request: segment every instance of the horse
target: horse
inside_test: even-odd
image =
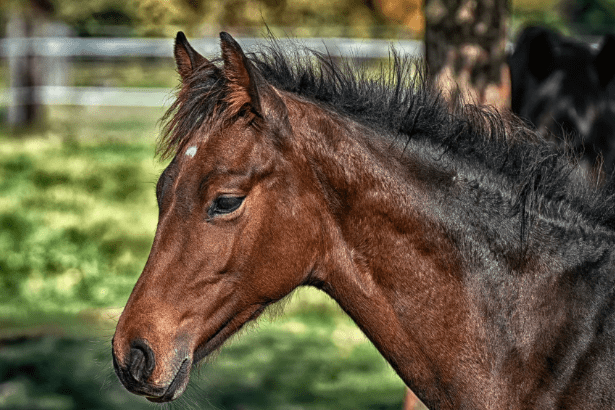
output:
[[[536,26],[528,26],[519,35],[514,51],[509,58],[511,77],[512,111],[530,122],[544,135],[557,139],[570,138],[571,149],[582,155],[587,166],[592,166],[600,159],[606,173],[611,173],[615,167],[615,35],[605,35],[596,51],[586,43],[562,36],[550,29]]]
[[[151,252],[120,317],[112,342],[113,363],[119,380],[130,391],[156,403],[174,400],[185,391],[192,366],[218,349],[243,326],[300,286],[314,286],[332,297],[354,321],[413,392],[431,409],[615,409],[615,234],[614,183],[590,184],[584,169],[554,143],[545,140],[515,116],[466,104],[451,110],[422,73],[420,64],[393,53],[392,68],[379,75],[320,53],[301,49],[283,49],[275,42],[246,54],[230,34],[220,33],[221,57],[209,60],[195,51],[181,31],[176,37],[174,53],[181,84],[159,140],[158,155],[172,159],[155,186],[160,213]]]

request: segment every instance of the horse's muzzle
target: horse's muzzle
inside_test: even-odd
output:
[[[168,378],[170,381],[161,385],[157,383],[153,383],[150,378],[155,368],[156,364],[155,354],[146,341],[140,340],[136,340],[131,343],[131,347],[128,353],[124,359],[117,357],[116,352],[112,352],[114,368],[119,379],[126,389],[135,394],[142,395],[152,402],[166,402],[174,400],[182,394],[186,387],[189,379],[190,371],[192,362],[190,358],[184,358],[180,365],[176,367],[177,370]]]

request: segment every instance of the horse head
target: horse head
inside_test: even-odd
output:
[[[159,178],[156,189],[159,212],[159,221],[149,258],[119,320],[113,340],[113,356],[116,373],[126,388],[153,401],[163,402],[177,398],[185,390],[192,365],[216,349],[247,322],[257,317],[267,306],[289,294],[293,289],[312,280],[321,238],[319,197],[314,194],[313,181],[305,171],[306,162],[286,147],[284,141],[294,133],[288,119],[286,106],[279,92],[265,81],[234,39],[226,33],[221,34],[222,61],[211,62],[195,51],[180,32],[175,43],[175,58],[182,83],[172,124],[175,141],[174,158]],[[195,106],[201,106],[201,121],[197,127],[192,117]]]

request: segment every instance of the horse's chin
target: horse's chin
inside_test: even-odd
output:
[[[188,384],[190,377],[190,372],[192,365],[192,359],[186,358],[182,363],[176,374],[163,395],[155,397],[151,396],[146,396],[147,400],[158,403],[170,402],[180,397],[184,392]]]

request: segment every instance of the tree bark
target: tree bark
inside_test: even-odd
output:
[[[426,21],[425,42],[425,57],[428,70],[445,97],[454,106],[460,96],[463,102],[490,105],[500,108],[510,107],[510,76],[506,60],[507,25],[510,8],[508,0],[425,0],[424,8]]]

